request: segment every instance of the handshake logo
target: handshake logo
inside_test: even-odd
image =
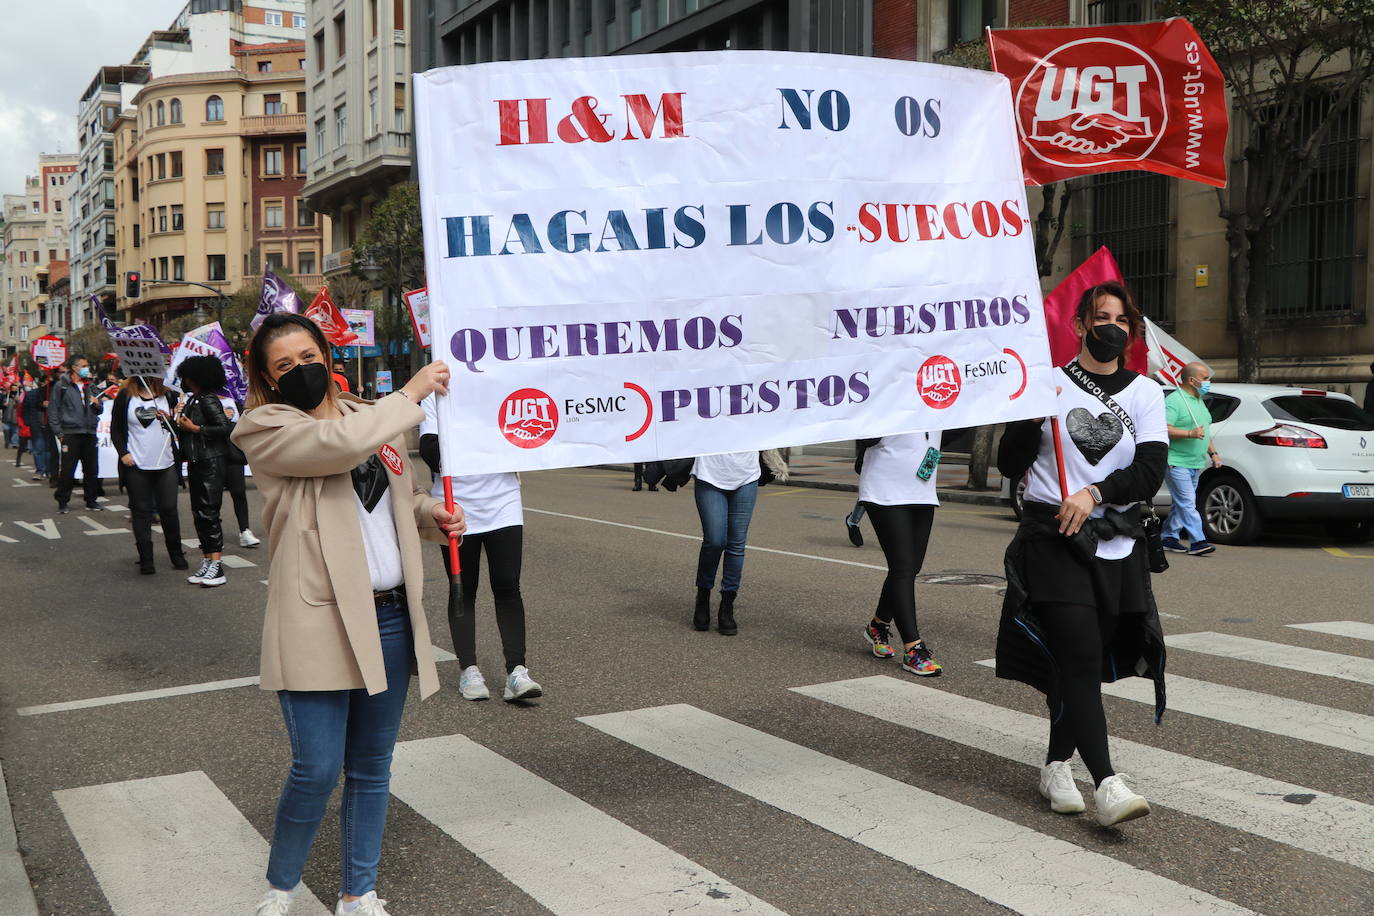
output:
[[[1167,117],[1162,77],[1154,61],[1136,46],[1112,39],[1084,39],[1061,46],[1043,58],[1019,87],[1017,97],[1018,126],[1028,146],[1041,158],[1062,166],[1086,166],[1108,158],[1113,161],[1139,159],[1149,154],[1162,135]]]

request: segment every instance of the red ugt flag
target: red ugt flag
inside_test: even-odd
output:
[[[1109,250],[1104,245],[1081,264],[1044,298],[1044,310],[1052,361],[1055,366],[1065,366],[1080,354],[1081,342],[1073,327],[1078,302],[1088,289],[1106,282],[1124,283],[1120,268]],[[1145,339],[1137,339],[1130,344],[1125,354],[1125,368],[1143,374],[1147,373],[1148,351]]]
[[[334,346],[349,346],[357,344],[358,336],[350,331],[350,326],[328,294],[326,285],[321,288],[310,305],[305,311],[305,315],[319,325],[327,340]]]
[[[1181,17],[1153,23],[1075,28],[988,30],[992,68],[1010,78],[1026,183],[1040,185],[1085,174],[1130,170],[1146,170],[1225,187],[1228,114],[1222,73],[1190,23]]]

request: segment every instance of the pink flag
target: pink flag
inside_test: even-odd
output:
[[[1125,283],[1120,269],[1110,251],[1103,245],[1063,280],[1044,300],[1044,309],[1052,361],[1055,366],[1065,366],[1079,355],[1081,342],[1073,327],[1076,308],[1083,294],[1092,287],[1107,282]],[[1143,338],[1131,343],[1126,353],[1125,367],[1142,374],[1147,372],[1147,346]]]

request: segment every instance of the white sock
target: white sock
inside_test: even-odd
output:
[[[361,901],[361,897],[357,900],[351,901],[341,901],[340,909],[344,912],[351,912],[357,909]]]

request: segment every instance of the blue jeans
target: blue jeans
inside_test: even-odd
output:
[[[758,482],[753,481],[735,490],[723,490],[698,479],[694,487],[695,499],[703,530],[703,541],[700,549],[696,585],[701,588],[713,588],[717,569],[724,553],[724,561],[720,587],[721,592],[737,592],[740,584],[748,529],[756,501]]]
[[[405,603],[392,601],[376,607],[388,690],[370,697],[365,689],[329,691],[278,691],[294,759],[279,801],[266,879],[275,888],[290,890],[300,882],[307,857],[342,767],[345,777],[340,813],[342,893],[360,896],[374,890],[389,799],[391,763],[409,683],[414,649],[412,631]]]
[[[51,476],[51,469],[50,462],[53,456],[50,451],[48,437],[45,431],[38,431],[28,439],[27,446],[33,457],[35,468],[35,473],[41,476]]]
[[[3,425],[3,443],[5,448],[17,446],[18,442],[18,427],[17,423],[5,422]]]
[[[1196,491],[1202,469],[1168,466],[1166,481],[1173,503],[1172,508],[1164,524],[1162,537],[1176,539],[1186,538],[1191,541],[1205,541],[1201,517],[1196,506]],[[1190,537],[1189,532],[1196,532],[1196,537]]]

